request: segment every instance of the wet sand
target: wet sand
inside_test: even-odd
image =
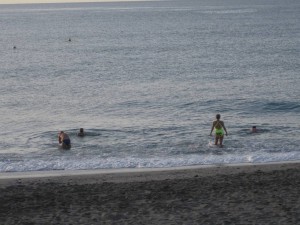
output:
[[[220,165],[204,167],[199,166],[183,168],[131,170],[65,171],[20,173],[0,173],[0,224],[118,224],[201,224],[206,225],[231,224],[257,224],[300,225],[300,162],[294,162],[284,163],[232,165]]]

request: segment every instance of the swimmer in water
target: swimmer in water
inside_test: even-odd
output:
[[[80,130],[78,134],[77,135],[77,136],[82,137],[86,136],[85,135],[84,130],[83,128],[80,128]]]
[[[216,120],[213,122],[210,134],[211,137],[213,130],[215,130],[215,145],[218,145],[218,141],[220,146],[220,147],[224,147],[223,146],[224,130],[227,137],[228,134],[224,123],[224,122],[220,120],[221,116],[222,115],[218,114],[216,116]]]
[[[251,133],[257,133],[257,129],[256,126],[252,126]]]
[[[61,131],[58,137],[59,144],[61,144],[62,148],[67,149],[71,148],[71,143],[70,139],[68,135],[62,131]]]

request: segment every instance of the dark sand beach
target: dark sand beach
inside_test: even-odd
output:
[[[0,176],[0,202],[0,224],[129,224],[201,224],[206,225],[230,224],[286,225],[295,225],[300,224],[300,162],[295,162],[254,165],[211,166],[206,168],[196,167],[168,170],[147,170],[140,171],[126,170],[114,172],[106,171],[63,172],[47,173],[40,172],[24,173],[5,173]]]

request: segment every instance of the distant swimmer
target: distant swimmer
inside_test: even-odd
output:
[[[213,122],[210,134],[211,137],[213,130],[215,130],[215,145],[218,145],[218,141],[220,146],[220,147],[224,147],[223,146],[224,130],[226,134],[226,136],[228,135],[224,122],[220,120],[221,116],[222,115],[218,114],[216,116],[216,120]]]
[[[15,46],[13,46],[13,49],[17,49],[17,47]]]
[[[71,42],[71,38],[70,37],[68,41]]]
[[[67,149],[71,148],[71,143],[70,139],[68,135],[62,131],[61,131],[58,137],[59,144],[61,144],[62,148]]]
[[[77,136],[82,137],[86,136],[85,135],[84,130],[83,128],[80,128],[79,133],[78,132]]]
[[[257,133],[257,129],[256,126],[252,126],[251,133]]]

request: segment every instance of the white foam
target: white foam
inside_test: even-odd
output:
[[[185,170],[192,169],[211,168],[224,166],[231,167],[253,166],[258,165],[268,165],[285,164],[289,164],[300,163],[299,159],[294,161],[269,162],[267,163],[247,163],[225,164],[218,164],[202,165],[184,166],[180,167],[158,168],[130,168],[108,169],[86,170],[71,170],[49,171],[20,172],[4,173],[0,173],[0,179],[9,179],[28,178],[51,177],[65,176],[76,175],[83,175],[106,174],[129,173],[149,172],[160,171],[168,171]]]
[[[213,148],[218,151],[218,153],[204,154],[191,154],[161,157],[157,156],[145,158],[133,157],[129,156],[121,158],[115,157],[110,157],[102,158],[99,156],[81,157],[75,157],[71,155],[60,157],[54,157],[51,159],[29,158],[18,161],[0,162],[0,172],[10,172],[33,171],[69,170],[107,169],[130,168],[164,168],[197,165],[225,164],[248,163],[266,163],[276,161],[292,161],[296,159],[300,159],[300,152],[291,152],[283,153],[285,152],[278,153],[254,152],[246,154],[238,153],[227,153],[223,148]]]

